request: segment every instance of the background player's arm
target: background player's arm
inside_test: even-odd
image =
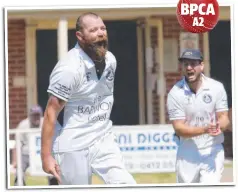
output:
[[[218,94],[217,93],[216,110],[216,117],[219,123],[221,131],[225,131],[229,127],[230,123],[228,109],[229,111],[228,106],[227,95],[223,85],[222,85]]]
[[[228,116],[228,111],[224,111],[222,112],[217,112],[216,114],[220,127],[221,131],[223,131],[227,130],[230,124],[229,115]]]
[[[63,108],[66,102],[60,99],[53,95],[50,95],[45,111],[44,115],[44,119],[43,126],[41,134],[42,140],[41,152],[43,156],[51,155],[52,138],[54,134],[54,129],[57,118],[59,113]]]
[[[233,128],[232,123],[232,108],[230,108],[228,112],[228,115],[230,123],[227,129],[230,131],[232,131],[232,126]]]
[[[187,125],[185,120],[181,119],[183,120],[174,120],[173,119],[172,124],[176,133],[176,135],[186,138],[188,138],[196,136],[207,133],[207,128],[205,127],[195,127],[189,126]]]
[[[206,127],[192,127],[188,125],[187,126],[186,119],[184,109],[177,99],[176,99],[170,94],[168,94],[167,101],[167,106],[169,117],[169,118],[171,121],[176,134],[176,135],[187,138],[197,136],[206,133]]]

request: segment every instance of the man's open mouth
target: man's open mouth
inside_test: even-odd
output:
[[[194,73],[192,72],[187,72],[187,76],[189,77],[194,76]]]
[[[100,41],[96,42],[95,41],[94,46],[102,47],[106,47],[107,43],[106,40],[102,40]]]

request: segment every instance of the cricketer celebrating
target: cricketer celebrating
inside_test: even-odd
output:
[[[80,185],[91,184],[92,173],[96,174],[107,184],[135,184],[135,181],[125,168],[120,150],[112,133],[112,122],[110,118],[113,102],[114,75],[116,70],[116,60],[113,54],[107,50],[108,43],[106,26],[101,18],[97,15],[93,13],[85,13],[78,18],[76,24],[76,36],[78,41],[75,47],[68,52],[65,57],[59,61],[51,73],[48,91],[51,95],[49,99],[45,112],[42,133],[42,149],[41,154],[43,170],[47,173],[53,174],[58,180],[60,184],[67,185]],[[55,124],[58,114],[64,107],[64,119],[62,128],[54,129]]]
[[[189,49],[184,51],[179,59],[182,66],[184,77],[174,85],[168,94],[167,101],[167,107],[168,113],[176,134],[179,139],[179,144],[178,148],[176,166],[177,182],[182,183],[216,183],[220,181],[224,166],[224,150],[222,144],[224,140],[223,130],[226,130],[229,125],[227,95],[222,83],[208,77],[203,74],[204,65],[202,55],[200,51],[195,49]]]

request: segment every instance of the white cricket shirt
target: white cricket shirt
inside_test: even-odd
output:
[[[170,120],[182,119],[186,119],[186,123],[191,126],[195,126],[199,127],[201,126],[205,126],[210,123],[212,118],[216,121],[215,112],[226,111],[228,110],[227,95],[225,90],[223,84],[213,79],[206,77],[203,74],[203,79],[201,87],[196,94],[191,91],[189,87],[184,78],[176,83],[173,87],[168,94],[167,101],[167,107]],[[180,137],[179,147],[187,147],[191,148],[194,147],[198,149],[202,149],[217,145],[223,143],[224,139],[223,133],[217,136],[210,136],[209,134],[205,134],[197,136],[190,138],[186,138]]]
[[[28,137],[29,133],[24,133],[20,134],[20,139],[22,146],[21,151],[23,155],[29,155],[29,141]],[[24,129],[28,129],[32,128],[30,124],[30,120],[31,119],[27,118],[23,120],[22,120],[17,127],[17,129],[24,130]],[[42,128],[43,122],[43,117],[41,117],[40,122],[39,128]]]
[[[48,92],[65,101],[66,103],[64,110],[63,126],[55,129],[55,134],[52,148],[54,153],[80,150],[90,146],[94,143],[101,137],[111,130],[112,124],[110,117],[114,99],[113,98],[114,76],[116,68],[116,60],[114,56],[111,52],[107,51],[105,62],[106,62],[105,69],[100,79],[98,79],[93,62],[81,48],[77,45],[67,53],[66,56],[57,63],[50,76],[50,84],[49,82]]]

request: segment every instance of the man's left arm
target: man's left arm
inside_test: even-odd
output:
[[[217,120],[219,123],[221,131],[223,131],[227,130],[230,124],[229,116],[228,111],[229,110],[228,107],[227,94],[223,85],[222,85],[219,91],[217,96],[216,107],[216,114]]]
[[[229,116],[228,115],[228,111],[223,111],[221,112],[216,112],[216,114],[220,127],[221,131],[225,131],[229,128],[230,124]]]

